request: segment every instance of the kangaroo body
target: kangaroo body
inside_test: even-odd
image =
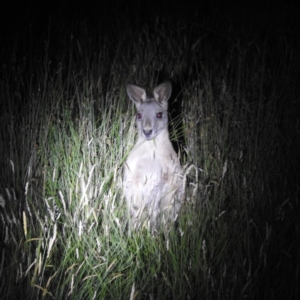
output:
[[[127,92],[131,100],[135,103],[137,110],[137,116],[136,123],[138,131],[138,139],[134,147],[130,153],[125,163],[124,170],[124,187],[127,204],[130,212],[131,224],[134,228],[140,227],[145,221],[150,220],[150,224],[153,229],[157,228],[160,220],[170,221],[174,221],[181,207],[184,190],[183,187],[183,172],[177,155],[173,148],[169,138],[168,125],[168,100],[171,94],[171,83],[165,82],[154,89],[154,98],[147,98],[145,90],[135,85],[127,85]]]

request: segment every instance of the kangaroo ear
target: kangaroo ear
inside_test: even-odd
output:
[[[126,87],[127,93],[130,99],[137,105],[141,104],[146,101],[147,98],[146,91],[142,88],[138,86],[132,84],[128,84]]]
[[[172,89],[171,83],[168,81],[166,81],[159,85],[154,89],[154,97],[156,100],[157,101],[164,106],[167,106],[167,102],[169,99],[171,95]]]

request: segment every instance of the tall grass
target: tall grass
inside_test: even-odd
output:
[[[299,261],[299,175],[296,167],[299,163],[299,120],[298,111],[299,90],[296,79],[299,74],[294,63],[298,58],[294,46],[287,42],[281,43],[285,36],[267,37],[264,43],[211,37],[211,31],[181,23],[171,24],[159,18],[151,25],[146,25],[139,30],[127,29],[125,34],[117,33],[115,40],[108,34],[99,41],[85,30],[76,38],[65,39],[60,50],[53,50],[50,38],[44,45],[43,55],[34,54],[19,56],[13,52],[6,64],[2,64],[1,93],[1,211],[1,246],[0,283],[1,299],[25,298],[30,299],[239,299],[299,299]],[[186,202],[172,231],[153,235],[146,229],[127,235],[127,211],[122,192],[122,165],[135,141],[134,110],[125,94],[124,85],[129,82],[151,87],[168,77],[173,81],[171,136],[179,151],[186,173]]]

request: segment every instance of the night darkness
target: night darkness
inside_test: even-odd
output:
[[[50,30],[54,35],[60,32],[61,27],[66,27],[71,31],[77,29],[84,20],[92,32],[100,30],[99,34],[102,34],[101,30],[113,30],[120,22],[126,26],[140,26],[149,23],[159,16],[175,21],[182,20],[203,24],[207,22],[210,26],[222,24],[225,30],[229,27],[238,30],[244,27],[253,34],[265,33],[279,26],[283,28],[287,26],[296,34],[299,23],[300,13],[292,1],[246,1],[242,2],[238,1],[184,1],[179,4],[173,1],[136,1],[132,0],[126,1],[110,0],[112,1],[85,1],[83,5],[82,1],[2,1],[1,6],[1,29],[2,49],[19,38],[26,46],[26,40],[30,38],[38,40],[47,38]]]
[[[0,6],[0,299],[274,299],[300,299],[300,202],[300,124],[300,10],[295,1],[173,0],[26,1],[2,0]],[[185,199],[175,222],[153,233],[145,224],[136,232],[131,233],[122,186],[123,166],[136,138],[134,123],[135,107],[126,94],[126,84],[131,83],[144,87],[147,93],[167,79],[172,83],[172,93],[169,102],[169,125],[170,139],[184,169]]]

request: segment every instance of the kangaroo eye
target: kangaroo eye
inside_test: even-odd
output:
[[[160,113],[157,113],[157,118],[162,118],[162,112],[158,112]]]
[[[136,117],[137,115],[137,119],[141,119],[142,118],[142,114],[141,113],[137,113]]]

